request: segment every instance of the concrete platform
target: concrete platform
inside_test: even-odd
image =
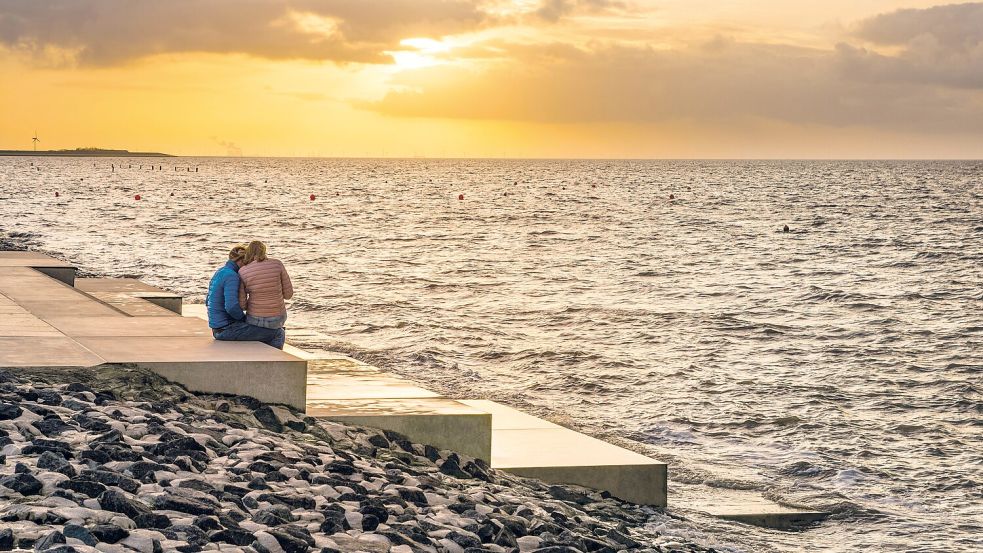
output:
[[[417,442],[455,451],[487,461],[491,458],[492,431],[491,426],[491,415],[454,400],[443,398],[425,398],[405,399],[368,399],[308,400],[307,415],[315,417],[350,424],[395,431],[405,435]]]
[[[660,506],[667,505],[667,468],[666,464],[526,414],[501,404],[482,400],[462,400],[463,404],[492,413],[492,442],[491,467],[515,474],[554,483],[574,484],[607,491],[619,498],[636,503]]]
[[[708,488],[705,496],[697,498],[683,498],[680,503],[687,508],[699,511],[715,517],[763,527],[784,530],[798,529],[820,522],[828,517],[830,513],[780,505],[750,491]]]
[[[75,287],[80,290],[109,303],[119,302],[125,304],[129,303],[140,306],[144,302],[148,302],[173,314],[182,315],[183,296],[144,283],[136,279],[120,278],[81,278],[76,280]],[[142,313],[135,313],[123,308],[126,313],[136,316],[142,315]],[[144,316],[156,316],[158,312],[151,310]],[[127,302],[127,299],[134,300],[143,300],[140,302]]]
[[[216,342],[204,322],[196,319],[184,318],[139,296],[143,294],[158,295],[168,301],[180,301],[180,297],[128,279],[79,279],[81,285],[90,290],[90,294],[40,272],[40,265],[67,268],[71,266],[32,252],[0,252],[0,366],[95,366],[106,363],[131,363],[148,368],[167,378],[198,392],[249,395],[268,403],[284,403],[299,409],[306,408],[306,361],[257,342]]]

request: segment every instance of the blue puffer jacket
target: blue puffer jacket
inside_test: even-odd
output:
[[[209,327],[214,328],[221,328],[245,318],[245,314],[240,306],[239,299],[240,278],[238,274],[238,267],[236,263],[230,260],[214,274],[210,282],[206,302]]]

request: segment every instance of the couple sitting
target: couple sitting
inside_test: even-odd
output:
[[[206,302],[209,325],[216,340],[231,341],[259,341],[280,349],[284,347],[285,339],[284,325],[287,315],[284,300],[292,298],[293,290],[289,276],[281,262],[267,257],[265,245],[257,240],[245,245],[234,246],[229,254],[229,261],[215,273],[210,282]]]

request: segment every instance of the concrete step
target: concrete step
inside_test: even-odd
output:
[[[183,296],[144,283],[136,279],[122,278],[78,278],[75,282],[76,288],[112,305],[116,306],[117,302],[127,307],[121,310],[135,316],[156,316],[158,312],[147,309],[146,313],[129,311],[129,305],[139,306],[146,301],[174,314],[182,315]],[[143,300],[138,302],[128,301],[128,299]]]
[[[76,273],[76,267],[72,264],[37,252],[19,251],[0,251],[0,268],[17,267],[32,268],[50,277],[58,280],[70,286],[74,285]]]
[[[640,504],[667,506],[667,464],[557,425],[492,401],[482,400],[460,400],[464,404],[492,414],[492,436],[491,467],[501,470],[553,483],[574,484],[607,491],[618,498]]]
[[[447,449],[488,461],[491,457],[491,415],[451,399],[434,397],[430,398],[308,400],[307,411],[308,416],[349,424],[364,426],[399,432],[415,442],[432,445],[441,449]]]
[[[456,451],[488,461],[491,454],[491,415],[453,400],[345,356],[330,355],[308,360],[307,414],[318,418],[394,431],[404,434],[414,441]]]
[[[782,505],[767,499],[754,491],[734,490],[708,487],[697,492],[690,488],[677,502],[685,508],[695,510],[719,518],[769,528],[783,530],[793,530],[816,524],[828,517],[830,513],[822,511]]]

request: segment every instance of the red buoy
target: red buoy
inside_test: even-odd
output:
[[[312,193],[309,197],[310,201],[314,201],[316,198],[317,197],[313,194]]]
[[[141,200],[141,196],[140,194],[136,194],[133,199],[138,201]]]
[[[60,196],[59,192],[56,191],[55,193],[55,197],[59,197]]]
[[[463,194],[459,194],[458,199],[459,200],[464,200],[464,196]]]

